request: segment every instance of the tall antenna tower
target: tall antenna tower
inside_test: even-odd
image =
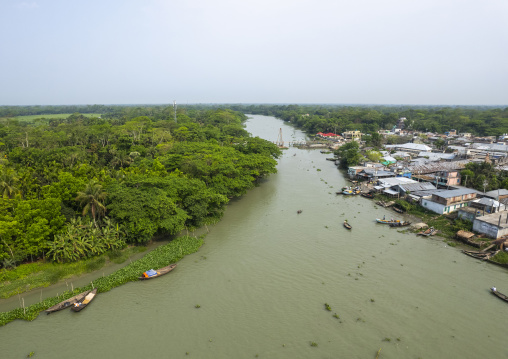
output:
[[[284,142],[282,136],[282,130],[280,127],[279,132],[276,144],[279,148],[285,148],[284,146]]]
[[[176,100],[173,101],[174,114],[175,124],[177,121],[176,109],[177,110]]]

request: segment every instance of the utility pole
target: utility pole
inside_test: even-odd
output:
[[[176,101],[175,99],[173,103],[174,115],[175,123],[177,123],[177,119],[176,112],[177,108]]]

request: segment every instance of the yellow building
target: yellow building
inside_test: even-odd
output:
[[[347,131],[342,134],[344,138],[344,139],[349,140],[361,141],[361,131],[356,130],[354,131]]]

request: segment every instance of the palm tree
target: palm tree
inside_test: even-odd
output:
[[[86,186],[83,192],[79,192],[75,200],[79,201],[82,206],[84,206],[82,214],[84,217],[87,213],[91,212],[93,220],[95,227],[97,227],[96,220],[96,216],[102,214],[106,213],[106,208],[103,202],[108,193],[103,191],[103,187],[95,180],[91,180]]]
[[[4,168],[0,173],[0,192],[3,198],[7,198],[11,199],[17,194],[21,191],[16,187],[16,183],[18,180],[18,178],[12,170]]]

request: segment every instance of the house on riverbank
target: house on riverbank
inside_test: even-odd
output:
[[[433,193],[430,199],[422,198],[421,205],[425,208],[433,212],[440,214],[447,214],[456,211],[460,208],[468,206],[470,201],[476,198],[478,192],[474,189],[462,188],[461,189],[449,190],[439,190]]]
[[[508,211],[504,211],[496,213],[475,218],[473,222],[473,231],[479,233],[486,235],[488,237],[497,239],[503,236],[508,235]]]

